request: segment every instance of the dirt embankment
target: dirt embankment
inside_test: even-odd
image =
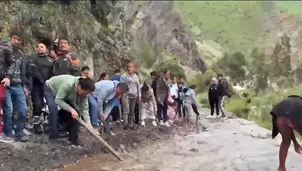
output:
[[[61,139],[60,141],[62,145],[60,149],[52,150],[47,145],[47,135],[32,135],[30,143],[23,143],[15,142],[11,144],[0,144],[0,171],[29,171],[59,168],[72,163],[77,163],[81,159],[91,157],[97,154],[104,153],[108,153],[110,152],[83,128],[81,128],[80,137],[82,147],[74,149],[71,146],[65,145],[66,139]],[[113,125],[113,130],[116,134],[116,136],[110,136],[102,135],[103,138],[115,149],[120,152],[130,152],[142,146],[165,139],[180,132],[188,132],[184,123],[178,123],[170,128],[164,127],[153,127],[150,122],[145,128],[140,127],[139,129],[129,131],[125,131],[118,125]]]

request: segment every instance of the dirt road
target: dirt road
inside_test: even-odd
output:
[[[84,171],[161,171],[249,171],[277,171],[278,159],[278,150],[280,142],[280,136],[275,140],[271,140],[271,131],[259,127],[254,123],[238,118],[225,120],[221,119],[202,119],[201,124],[208,128],[204,131],[199,133],[193,132],[187,134],[180,131],[179,134],[174,135],[171,139],[163,142],[158,142],[140,149],[133,153],[124,153],[125,161],[121,162],[116,161],[112,156],[97,156],[91,159],[85,160],[74,166],[71,166],[61,169],[61,171],[69,171],[73,170]],[[289,153],[287,166],[289,171],[302,171],[302,157],[294,152],[293,147],[291,147]],[[206,109],[202,109],[202,113],[208,113]]]

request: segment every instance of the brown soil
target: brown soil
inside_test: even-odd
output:
[[[61,139],[62,146],[60,149],[52,150],[47,145],[47,135],[32,135],[30,143],[22,143],[16,142],[9,144],[0,144],[0,170],[11,171],[30,171],[60,168],[72,163],[76,163],[81,159],[94,156],[94,155],[104,153],[109,153],[109,151],[83,128],[81,128],[80,137],[82,147],[74,149],[70,145],[66,145],[66,139]],[[177,123],[170,128],[160,126],[156,127],[151,126],[151,123],[147,123],[147,127],[139,127],[139,129],[126,131],[122,130],[121,126],[117,125],[113,125],[113,130],[116,134],[116,136],[101,135],[114,149],[120,152],[131,152],[143,145],[156,141],[169,138],[170,136],[180,132],[188,132],[183,123]]]

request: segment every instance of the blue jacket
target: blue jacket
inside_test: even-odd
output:
[[[112,76],[111,80],[121,81],[120,80],[121,76],[119,75],[115,75],[113,76]]]
[[[120,81],[103,80],[96,83],[95,84],[95,90],[94,94],[97,99],[98,107],[99,112],[106,115],[106,117],[109,115],[114,105],[114,103],[116,99],[116,87],[119,82]]]

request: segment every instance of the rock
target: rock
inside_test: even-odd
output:
[[[199,150],[195,148],[190,148],[192,149],[188,150],[195,153],[199,151]]]

